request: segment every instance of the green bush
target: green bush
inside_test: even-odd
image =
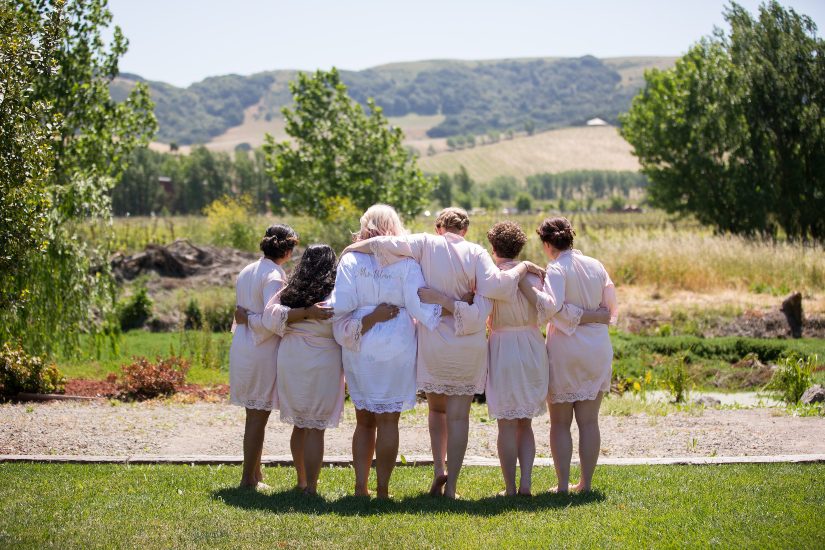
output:
[[[41,358],[29,355],[19,346],[13,347],[8,343],[4,343],[0,355],[0,395],[10,397],[22,392],[29,393],[63,393],[65,384],[65,379],[55,365],[44,365]]]
[[[675,403],[681,403],[685,401],[688,392],[689,378],[688,372],[686,364],[687,360],[687,355],[683,353],[677,357],[671,358],[665,362],[663,376],[660,382],[662,388],[669,392]]]
[[[802,396],[812,383],[813,374],[817,361],[817,356],[803,356],[796,354],[792,354],[779,362],[770,381],[763,389],[777,393],[784,402],[791,404],[795,404],[799,402]]]
[[[249,251],[254,251],[258,250],[261,232],[248,222],[254,213],[251,200],[247,195],[239,198],[231,198],[226,196],[213,202],[204,209],[210,234],[214,244]]]
[[[197,301],[193,298],[188,302],[184,311],[184,329],[188,330],[193,329],[200,329],[203,324],[203,314]]]
[[[141,285],[128,301],[120,305],[119,310],[119,317],[121,329],[125,331],[143,327],[147,320],[151,317],[153,302],[149,297],[146,288]]]

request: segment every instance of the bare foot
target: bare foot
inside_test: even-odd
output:
[[[592,487],[584,485],[581,481],[579,483],[570,487],[570,491],[579,493],[584,492],[590,492]]]
[[[530,490],[529,489],[525,491],[520,489],[517,494],[522,497],[531,497],[533,496]]]
[[[444,497],[451,500],[461,500],[462,498],[458,493],[448,494],[445,490]]]
[[[570,489],[567,489],[561,490],[557,485],[549,490],[549,493],[554,494],[568,494],[569,490]]]
[[[318,496],[317,491],[317,489],[311,489],[307,487],[307,488],[304,489],[302,494],[306,496],[312,497],[316,497]]]
[[[259,491],[271,490],[273,488],[272,487],[265,483],[261,481],[260,481],[256,484],[255,489]]]
[[[355,492],[355,496],[360,497],[370,497],[374,494],[373,493],[367,489],[360,489],[356,488]]]
[[[437,497],[442,496],[444,491],[444,487],[449,477],[445,474],[441,474],[443,475],[436,476],[433,481],[429,492],[429,496],[433,497]]]

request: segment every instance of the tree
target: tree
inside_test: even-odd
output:
[[[264,149],[269,167],[268,172],[280,190],[285,208],[295,213],[307,213],[323,220],[329,219],[335,206],[344,198],[363,210],[375,203],[384,202],[393,205],[403,217],[409,218],[419,213],[426,204],[434,182],[422,175],[415,160],[403,146],[403,133],[398,127],[390,127],[381,110],[371,99],[367,101],[369,114],[365,113],[361,106],[350,98],[337,70],[317,71],[313,76],[302,73],[290,85],[295,107],[282,109],[290,141],[276,143],[271,135],[266,135]]]
[[[651,203],[670,212],[693,214],[704,223],[713,225],[719,230],[750,235],[759,234],[776,235],[780,227],[790,239],[825,239],[825,116],[825,42],[816,35],[816,26],[809,18],[772,2],[760,6],[758,19],[733,2],[724,13],[731,30],[727,36],[720,30],[698,43],[668,71],[653,70],[646,73],[646,85],[622,120],[622,133],[632,146],[650,182],[648,189]]]
[[[520,193],[516,198],[515,204],[516,208],[520,212],[529,212],[532,208],[532,203],[530,195],[524,193]]]
[[[26,111],[37,110],[45,132],[33,137],[47,139],[48,156],[38,156],[31,147],[27,163],[37,158],[50,163],[38,176],[38,191],[32,194],[33,203],[40,203],[41,191],[47,193],[48,211],[44,241],[39,234],[34,247],[28,249],[21,269],[3,273],[4,295],[11,300],[10,307],[0,308],[0,335],[19,340],[30,353],[50,353],[60,349],[77,351],[80,330],[95,330],[96,322],[114,302],[114,286],[108,270],[108,239],[99,235],[106,232],[111,211],[109,195],[113,181],[122,172],[133,148],[147,143],[156,127],[146,86],[138,85],[118,104],[110,96],[109,85],[118,73],[118,60],[125,52],[128,44],[118,27],[113,27],[108,49],[102,35],[111,27],[112,17],[104,0],[20,0],[2,3],[3,25],[3,79],[29,84],[24,98],[13,108],[21,113],[20,124],[27,119]],[[28,70],[11,60],[26,55],[46,70]],[[77,228],[82,224],[93,226],[98,239],[81,239]],[[3,183],[12,186],[21,184],[14,180]]]
[[[442,209],[451,206],[453,201],[453,195],[452,191],[453,185],[452,179],[448,173],[441,173],[438,176],[431,194],[432,199],[436,201]]]

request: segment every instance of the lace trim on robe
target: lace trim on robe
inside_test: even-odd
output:
[[[568,313],[572,317],[568,320],[563,321],[558,317],[554,317],[553,323],[560,331],[569,336],[571,336],[575,333],[577,328],[580,323],[584,310],[577,307],[568,305],[567,308]]]
[[[344,328],[345,342],[347,348],[355,352],[360,352],[360,348],[362,333],[362,319],[349,319]]]
[[[230,400],[232,404],[245,407],[246,408],[260,410],[265,410],[269,411],[277,409],[272,400],[253,400],[255,399],[242,400],[235,398]]]
[[[338,422],[334,422],[332,419],[322,418],[324,419],[297,416],[285,415],[282,413],[280,417],[281,422],[292,425],[299,428],[303,428],[323,430],[337,427]]]
[[[288,316],[290,309],[289,307],[278,304],[274,306],[273,316],[274,324],[274,332],[279,336],[283,337],[286,331],[287,327]]]
[[[461,301],[454,301],[454,309],[453,313],[455,329],[455,335],[460,336],[465,335],[464,328],[464,314],[465,309],[471,307],[470,305],[465,302]]]
[[[531,418],[540,416],[545,412],[546,408],[545,404],[543,403],[534,408],[519,408],[511,409],[495,414],[490,414],[491,417],[495,419],[502,419],[509,420]]]
[[[485,385],[483,381],[480,385],[472,384],[464,384],[454,385],[430,383],[418,383],[418,390],[427,393],[431,393],[447,395],[472,395],[484,393]]]
[[[415,404],[415,399],[413,398],[411,402],[407,401],[396,401],[388,403],[372,403],[368,401],[353,399],[353,403],[356,409],[368,411],[377,414],[402,412],[414,408]]]
[[[605,390],[597,389],[592,391],[580,392],[552,393],[549,394],[549,399],[551,403],[569,403],[581,401],[590,401],[596,399],[599,393],[603,392]]]

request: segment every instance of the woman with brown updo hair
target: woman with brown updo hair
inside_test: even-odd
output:
[[[246,408],[246,419],[243,445],[244,459],[241,487],[264,488],[260,463],[266,426],[271,411],[278,408],[276,381],[276,361],[280,338],[273,333],[259,339],[248,326],[232,324],[233,337],[230,349],[230,403]],[[240,273],[236,283],[236,305],[252,313],[262,313],[266,305],[284,286],[286,278],[282,265],[291,259],[293,248],[298,244],[298,236],[292,228],[287,225],[278,224],[268,228],[259,245],[264,257],[246,266]]]
[[[543,289],[539,290],[522,283],[520,287],[525,295],[536,303],[539,321],[547,324],[546,343],[550,369],[548,401],[551,420],[551,448],[558,484],[554,491],[564,493],[569,490],[569,473],[572,450],[571,425],[574,415],[579,431],[579,452],[581,468],[581,480],[571,489],[589,492],[600,449],[600,436],[598,418],[602,397],[610,388],[613,353],[607,326],[603,324],[582,322],[578,324],[562,323],[556,319],[567,303],[585,310],[594,310],[603,306],[609,308],[611,325],[616,321],[617,303],[614,285],[602,263],[572,248],[575,232],[566,217],[546,218],[537,229],[548,262]]]

